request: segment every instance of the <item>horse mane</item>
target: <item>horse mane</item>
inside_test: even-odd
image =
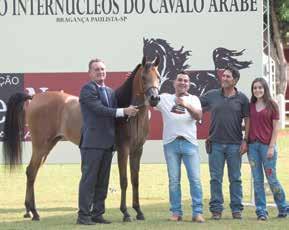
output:
[[[166,50],[167,58],[170,58],[174,66],[173,67],[175,68],[176,72],[179,72],[185,70],[189,68],[189,65],[184,63],[189,59],[187,58],[192,55],[189,53],[192,51],[186,50],[188,51],[184,51],[184,46],[180,46],[182,47],[179,49],[174,49],[171,45],[170,43],[163,39],[155,39],[155,42],[160,45]]]
[[[117,102],[119,108],[123,108],[127,107],[131,104],[132,96],[133,81],[136,74],[138,70],[141,66],[141,64],[138,64],[133,71],[132,71],[130,75],[126,80],[120,87],[116,89],[115,94],[116,94]]]
[[[191,55],[191,50],[184,50],[184,46],[178,49],[173,48],[167,40],[159,38],[153,39],[154,38],[148,39],[143,38],[143,43],[144,41],[143,52],[144,56],[148,57],[149,60],[151,60],[157,56],[159,56],[161,61],[158,67],[158,70],[160,74],[161,79],[160,86],[160,92],[167,92],[172,93],[169,89],[171,85],[171,81],[175,79],[177,74],[190,68],[190,66],[186,63]]]
[[[153,58],[157,55],[162,56],[161,51],[165,55],[167,66],[169,69],[173,69],[172,68],[176,70],[176,72],[180,72],[189,68],[189,65],[184,63],[188,60],[188,57],[192,55],[190,50],[184,51],[184,47],[183,46],[179,49],[175,49],[171,46],[169,42],[163,39],[158,38],[156,39],[144,39],[144,50],[143,48],[144,55],[150,57],[148,58]],[[154,47],[152,46],[155,45],[159,47],[160,51]]]
[[[158,67],[159,72],[161,77],[160,90],[161,93],[165,92],[168,93],[174,93],[172,82],[181,71],[185,71],[189,74],[192,87],[190,88],[190,92],[197,95],[201,95],[210,89],[219,88],[220,84],[218,77],[218,70],[226,68],[229,64],[240,70],[240,69],[249,68],[253,61],[244,61],[238,60],[243,54],[245,51],[245,49],[241,50],[231,50],[221,47],[216,48],[213,52],[213,58],[215,66],[214,70],[203,71],[195,71],[188,69],[191,67],[186,63],[191,55],[192,50],[185,50],[184,45],[179,48],[173,48],[167,40],[159,38],[154,39],[154,38],[149,39],[144,37],[143,42],[143,50],[144,56],[148,57],[151,61],[154,57],[159,56],[161,61]]]
[[[213,51],[213,58],[215,65],[215,69],[222,69],[226,68],[229,64],[234,67],[240,70],[240,69],[249,68],[250,66],[253,62],[251,61],[240,61],[236,58],[233,57],[238,56],[242,56],[245,49],[244,49],[240,51],[235,50],[231,50],[221,47],[217,48]]]

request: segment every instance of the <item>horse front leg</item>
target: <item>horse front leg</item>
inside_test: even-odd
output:
[[[128,184],[127,175],[127,166],[128,154],[128,150],[125,150],[123,147],[122,151],[120,150],[118,150],[118,161],[119,173],[121,192],[121,200],[120,209],[123,214],[123,221],[126,222],[132,222],[132,219],[130,215],[127,210],[126,201],[126,192]]]
[[[140,160],[142,154],[143,148],[142,146],[141,148],[136,151],[130,155],[130,163],[131,179],[133,194],[133,207],[137,213],[136,219],[139,220],[145,220],[145,218],[143,213],[141,210],[139,202],[139,178]]]

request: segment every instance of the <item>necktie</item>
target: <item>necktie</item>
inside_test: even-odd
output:
[[[109,106],[109,102],[107,93],[105,89],[105,87],[99,87],[100,98],[103,103],[105,106]]]

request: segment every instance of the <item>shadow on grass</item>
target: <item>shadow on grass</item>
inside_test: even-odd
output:
[[[169,214],[168,203],[162,203],[150,205],[143,205],[142,207],[146,220],[144,221],[134,221],[130,223],[122,223],[122,215],[118,208],[111,208],[106,210],[105,218],[112,221],[112,224],[108,225],[84,226],[76,225],[77,211],[75,208],[68,207],[40,209],[41,221],[35,222],[28,219],[17,219],[15,222],[15,216],[23,212],[23,209],[11,209],[15,212],[13,217],[9,216],[6,220],[0,220],[0,229],[29,229],[33,230],[44,229],[55,229],[59,230],[70,229],[94,229],[98,228],[105,229],[113,229],[120,230],[124,229],[128,230],[145,229],[164,229],[168,230],[183,229],[212,229],[216,230],[221,229],[263,229],[285,229],[289,222],[289,218],[285,219],[279,219],[271,217],[266,223],[258,221],[256,219],[254,207],[245,207],[243,214],[243,220],[232,220],[230,209],[228,208],[224,211],[222,220],[218,221],[209,220],[210,214],[207,206],[208,200],[204,201],[204,215],[207,220],[204,224],[191,223],[191,214],[190,201],[186,200],[184,203],[184,221],[180,222],[172,222],[168,221]],[[269,211],[273,217],[276,213],[276,209],[270,207]],[[134,210],[130,208],[129,211],[134,219],[136,214]],[[59,214],[61,213],[58,212],[68,212]]]
[[[37,209],[40,213],[43,212],[59,212],[61,211],[66,212],[70,211],[74,211],[78,210],[74,207],[60,207],[56,208],[41,208]],[[0,214],[5,213],[14,213],[23,212],[24,215],[25,209],[26,208],[0,208]]]

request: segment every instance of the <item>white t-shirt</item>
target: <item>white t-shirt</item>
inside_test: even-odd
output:
[[[167,144],[173,141],[178,136],[182,136],[193,144],[198,145],[196,138],[196,120],[191,117],[190,113],[186,109],[178,107],[176,109],[176,105],[175,100],[177,96],[170,94],[165,93],[160,95],[160,101],[157,106],[157,110],[161,111],[163,122],[163,144]],[[198,97],[193,95],[188,95],[190,96],[186,96],[180,97],[187,102],[193,107],[197,109],[201,110],[201,105],[200,101]]]

